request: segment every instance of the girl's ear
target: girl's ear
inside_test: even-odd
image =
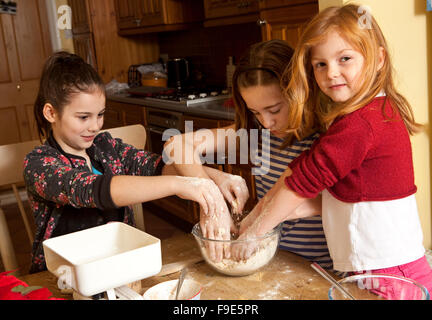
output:
[[[49,103],[46,103],[43,108],[43,114],[47,121],[51,123],[51,124],[55,122],[57,118],[57,112],[53,106]]]
[[[378,52],[378,64],[377,71],[380,71],[384,64],[386,59],[386,52],[384,48],[383,47],[379,47]]]

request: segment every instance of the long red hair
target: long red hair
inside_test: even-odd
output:
[[[408,101],[395,88],[393,77],[393,70],[387,44],[383,34],[375,19],[371,15],[367,17],[369,26],[361,25],[362,12],[357,5],[350,4],[340,7],[330,7],[317,14],[303,29],[290,66],[285,72],[283,77],[288,81],[283,93],[291,106],[291,122],[300,127],[302,116],[309,110],[313,110],[319,122],[321,129],[325,131],[337,117],[345,115],[355,111],[370,103],[380,92],[385,91],[386,97],[390,100],[394,110],[398,110],[408,130],[411,135],[420,131],[424,127],[415,122],[412,109]],[[354,49],[361,53],[364,58],[364,66],[361,77],[363,81],[358,92],[348,100],[342,103],[336,103],[322,93],[315,80],[310,58],[311,48],[325,39],[332,30],[338,32],[341,37],[352,45]],[[382,47],[384,51],[385,60],[381,69],[377,72],[379,61],[379,51]],[[295,125],[292,129],[295,132]]]

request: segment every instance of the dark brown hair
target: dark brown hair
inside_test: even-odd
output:
[[[39,137],[41,141],[47,138],[51,129],[50,123],[45,118],[43,114],[43,109],[46,103],[50,104],[61,114],[64,106],[70,103],[72,95],[82,92],[90,93],[100,89],[105,95],[105,86],[101,78],[91,65],[87,64],[82,58],[77,55],[62,51],[60,51],[49,57],[44,66],[40,82],[38,94],[34,106],[34,114],[36,121]]]
[[[281,86],[281,93],[284,85],[281,81],[285,70],[289,65],[294,52],[287,42],[280,40],[272,40],[262,42],[252,45],[239,61],[233,75],[233,98],[236,112],[235,123],[236,130],[243,128],[248,129],[260,127],[259,122],[248,108],[240,93],[240,89],[255,86],[277,84]],[[293,136],[293,132],[286,137],[284,145],[291,143]]]

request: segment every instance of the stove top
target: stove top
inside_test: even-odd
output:
[[[138,96],[146,100],[171,104],[189,106],[197,104],[220,100],[228,100],[230,96],[227,90],[215,89],[216,88],[206,89],[189,89],[180,91],[176,89],[166,88],[158,88],[154,87],[150,90],[149,87],[136,87],[127,91],[133,96]]]

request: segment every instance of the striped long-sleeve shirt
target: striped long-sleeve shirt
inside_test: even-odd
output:
[[[285,221],[281,233],[281,237],[280,248],[297,254],[311,261],[315,261],[325,268],[332,269],[332,261],[330,257],[323,229],[321,216],[307,218]],[[296,158],[305,150],[309,149],[315,140],[320,136],[316,133],[301,141],[297,141],[284,149],[281,149],[283,140],[272,135],[269,138],[263,135],[262,144],[270,143],[270,155],[264,154],[267,148],[261,148],[261,153],[262,159],[269,159],[270,163],[263,163],[262,165],[269,169],[267,174],[255,176],[257,196],[260,200],[270,190],[279,178],[282,173],[287,169],[289,163]]]

